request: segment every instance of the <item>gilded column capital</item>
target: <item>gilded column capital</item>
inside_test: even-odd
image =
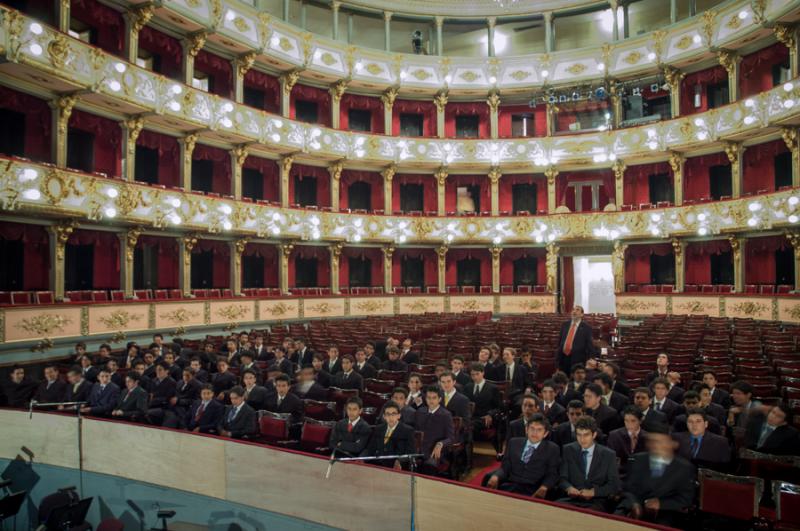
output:
[[[781,134],[787,148],[791,151],[795,151],[800,145],[798,142],[798,128],[794,127],[785,127],[781,127]]]
[[[448,168],[443,165],[438,168],[435,172],[434,175],[436,179],[439,186],[444,186],[445,183],[448,176]]]
[[[289,258],[295,246],[294,242],[285,242],[287,243],[282,243],[278,245],[279,249],[280,249],[282,258],[287,259]]]
[[[728,159],[731,164],[736,164],[739,162],[741,154],[744,152],[744,148],[742,147],[741,143],[726,141],[724,144],[724,150],[726,155]]]
[[[128,15],[131,22],[131,30],[137,34],[144,28],[151,19],[155,11],[155,5],[151,4],[147,4],[132,8],[128,11]]]
[[[441,262],[445,260],[446,259],[446,255],[448,251],[449,250],[447,245],[441,245],[436,248],[436,250],[437,256],[439,261]]]
[[[719,63],[727,72],[730,75],[734,73],[738,63],[741,59],[738,54],[732,51],[723,49],[717,52],[718,59]]]
[[[135,145],[138,138],[143,128],[144,124],[144,118],[140,116],[133,116],[126,119],[123,122],[124,127],[128,130],[128,138],[131,145]]]
[[[503,249],[501,246],[493,245],[490,249],[491,256],[493,261],[498,261],[500,258]]]
[[[501,101],[498,91],[492,91],[487,98],[486,102],[490,109],[491,113],[497,113]]]
[[[192,155],[195,148],[198,137],[197,133],[191,133],[186,135],[182,140],[184,147],[184,162],[188,163],[191,161]]]
[[[679,90],[681,81],[683,80],[686,74],[674,67],[667,65],[663,66],[663,74],[667,83],[670,87],[672,92],[676,92]]]
[[[290,155],[286,155],[281,157],[280,161],[282,172],[287,176],[290,171],[294,161],[295,156],[292,154]]]
[[[55,238],[56,259],[63,260],[65,256],[65,247],[71,235],[77,226],[77,221],[73,220],[63,220],[50,227]]]
[[[200,31],[192,34],[187,37],[185,43],[186,43],[187,51],[191,57],[195,58],[200,51],[201,51],[205,44],[208,36],[206,32]]]
[[[386,245],[381,248],[382,251],[384,256],[385,260],[390,261],[396,249],[393,245]]]
[[[279,81],[283,84],[283,90],[286,95],[290,94],[293,88],[298,81],[300,77],[300,71],[296,69],[285,73],[279,77]]]
[[[782,23],[776,23],[773,29],[776,39],[787,47],[790,51],[794,51],[796,48],[796,26]]]
[[[349,82],[348,80],[342,79],[330,86],[329,91],[334,102],[339,103],[341,99],[345,93]]]
[[[338,183],[340,180],[343,169],[343,162],[344,161],[340,160],[328,166],[328,171],[332,180]]]
[[[196,245],[200,236],[198,233],[183,235],[180,239],[183,245],[183,252],[184,264],[188,266],[191,264],[191,257],[192,251]]]
[[[488,173],[488,177],[490,181],[491,185],[497,185],[502,175],[498,166],[493,166]]]
[[[337,242],[330,245],[329,247],[330,257],[338,261],[341,255],[344,246],[343,242]]]
[[[240,169],[242,167],[249,155],[249,146],[245,144],[240,145],[236,146],[229,152],[235,162],[236,166]]]
[[[391,183],[397,171],[397,167],[395,163],[392,163],[381,171],[381,175],[385,181]]]
[[[393,106],[398,94],[398,89],[395,87],[390,87],[383,92],[380,98],[383,103],[385,108],[390,110]]]
[[[236,67],[238,75],[243,78],[252,68],[255,62],[257,55],[256,51],[251,51],[238,57],[236,61]]]
[[[55,98],[53,101],[52,106],[58,114],[57,122],[58,126],[58,131],[61,135],[65,135],[67,133],[68,123],[74,107],[78,100],[78,94],[65,94]]]
[[[433,101],[436,106],[438,112],[442,114],[445,110],[448,101],[448,91],[444,90],[440,90],[434,97]]]
[[[627,167],[623,161],[619,159],[614,161],[612,166],[612,170],[614,174],[617,181],[622,181],[624,177],[624,173]]]
[[[683,260],[684,245],[685,245],[683,241],[677,238],[673,238],[670,243],[672,247],[675,258],[679,263]]]
[[[128,230],[118,234],[118,237],[126,243],[125,257],[128,262],[133,262],[135,253],[135,248],[142,233],[144,228],[139,226],[139,227],[130,228]]]
[[[555,180],[559,173],[555,166],[550,165],[544,170],[544,174],[547,180],[547,184],[551,186],[555,184]]]
[[[734,260],[738,260],[741,256],[741,250],[742,252],[741,243],[741,239],[735,235],[729,235],[728,239],[733,255]]]
[[[671,150],[668,161],[671,168],[674,173],[682,171],[683,165],[687,158],[678,152],[672,151]]]

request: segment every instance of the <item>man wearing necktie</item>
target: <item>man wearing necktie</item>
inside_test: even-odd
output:
[[[219,434],[223,436],[238,439],[253,435],[258,432],[258,425],[256,413],[250,406],[245,403],[244,396],[245,390],[239,386],[235,386],[230,390],[229,395],[231,405],[226,408],[223,418],[218,427]]]
[[[384,406],[383,415],[384,422],[375,427],[373,431],[367,446],[360,455],[364,457],[376,457],[390,455],[405,455],[415,453],[414,432],[413,428],[401,422],[401,408],[396,402],[390,401]],[[400,469],[404,463],[394,460],[379,460],[372,463],[382,466]]]
[[[597,355],[597,351],[593,343],[591,327],[583,321],[584,310],[581,306],[577,305],[573,307],[571,314],[571,320],[563,323],[559,340],[558,361],[559,368],[567,374],[571,374],[571,370],[574,365],[578,365],[583,366],[588,359]]]
[[[609,498],[619,493],[621,489],[616,455],[613,449],[596,444],[598,429],[595,420],[587,416],[581,416],[575,423],[576,441],[565,445],[562,449],[562,460],[560,470],[560,487],[568,496],[557,501],[581,507],[592,508],[596,510],[606,510]]]

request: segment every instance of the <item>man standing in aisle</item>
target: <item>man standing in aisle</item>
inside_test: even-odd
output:
[[[590,326],[583,321],[584,310],[581,306],[577,305],[573,307],[571,314],[571,320],[563,323],[559,340],[558,361],[559,368],[566,374],[571,374],[571,370],[574,365],[585,365],[586,360],[597,355],[597,351],[592,340],[592,330]]]

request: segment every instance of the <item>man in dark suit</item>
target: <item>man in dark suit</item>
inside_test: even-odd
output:
[[[168,375],[168,367],[166,363],[162,362],[156,365],[156,378],[152,383],[150,391],[150,399],[148,407],[147,415],[151,423],[161,425],[164,419],[166,412],[172,408],[177,401],[176,395],[177,383]]]
[[[705,414],[700,402],[699,394],[694,391],[689,391],[684,394],[684,400],[683,404],[679,406],[672,424],[672,433],[688,431],[687,423],[687,411],[695,409],[698,409]],[[723,435],[721,427],[717,419],[706,414],[706,420],[707,424],[706,429],[712,433],[718,435]]]
[[[717,377],[715,372],[710,370],[704,370],[702,376],[703,383],[709,387],[712,402],[719,405],[726,410],[731,406],[731,398],[729,393],[721,388],[717,387]]]
[[[264,344],[264,339],[263,335],[259,334],[254,336],[253,341],[253,345],[251,351],[255,360],[262,361],[270,361],[273,357],[272,353],[268,351],[267,347]]]
[[[593,418],[584,416],[578,419],[576,426],[577,441],[563,446],[560,473],[560,487],[568,496],[557,501],[601,511],[608,510],[609,498],[620,492],[621,488],[615,453],[609,448],[596,444],[597,426]]]
[[[120,391],[119,387],[111,381],[111,376],[108,370],[103,367],[98,374],[98,382],[94,384],[89,396],[88,405],[81,407],[81,413],[97,416],[106,416],[110,414],[116,405],[119,397]]]
[[[624,498],[617,510],[619,514],[627,514],[632,517],[638,519],[643,517],[649,521],[672,527],[682,528],[684,512],[691,507],[694,500],[695,469],[692,464],[674,453],[674,442],[666,431],[661,433],[649,433],[647,439],[648,452],[634,455],[627,476],[624,488]]]
[[[401,354],[400,350],[394,347],[388,347],[386,351],[387,360],[383,362],[381,369],[384,370],[404,372],[408,370],[407,363],[400,359]]]
[[[609,375],[612,379],[613,384],[611,388],[613,391],[617,392],[630,399],[631,392],[631,388],[625,383],[620,380],[621,371],[619,367],[616,363],[608,361],[602,362],[600,367],[602,372]]]
[[[107,361],[105,365],[109,372],[111,378],[111,382],[118,386],[121,389],[125,387],[125,383],[123,374],[118,371],[118,364],[116,360],[112,358]]]
[[[444,405],[453,416],[462,418],[464,427],[470,425],[470,400],[463,394],[457,390],[453,373],[449,371],[446,371],[439,376],[439,382],[444,394],[443,400]]]
[[[366,361],[375,367],[376,371],[381,369],[380,368],[383,360],[376,354],[376,348],[374,344],[367,342],[363,348],[365,352],[366,356]]]
[[[533,394],[527,394],[522,397],[521,406],[522,413],[521,417],[510,422],[506,431],[506,447],[509,440],[516,437],[526,437],[527,426],[536,414],[540,414],[540,410],[538,400]],[[551,441],[553,433],[550,433]]]
[[[294,374],[294,370],[292,362],[288,359],[286,350],[282,346],[274,347],[273,353],[274,357],[270,363],[268,369],[270,371],[279,372],[290,376]]]
[[[212,381],[211,383],[215,393],[216,398],[221,402],[224,402],[226,397],[226,393],[233,387],[237,385],[237,377],[229,371],[229,365],[227,359],[221,359],[217,361],[217,373],[213,375]]]
[[[251,371],[256,378],[256,383],[261,386],[263,382],[262,371],[258,364],[254,360],[254,355],[252,351],[248,350],[245,350],[241,352],[240,358],[241,364],[239,368],[239,375],[241,380],[245,371]],[[243,380],[239,383],[243,385]]]
[[[307,365],[310,365],[313,358],[314,352],[307,347],[305,340],[306,339],[298,338],[294,340],[295,350],[295,354],[296,358],[295,362],[297,366],[301,368]]]
[[[347,354],[341,357],[341,364],[342,370],[338,373],[334,375],[332,382],[332,386],[342,389],[352,389],[361,390],[363,387],[363,378],[354,369],[355,362],[351,354]]]
[[[392,455],[406,455],[415,453],[414,430],[401,421],[401,408],[397,403],[390,401],[383,407],[383,416],[384,422],[374,428],[366,448],[362,451],[361,456],[366,457],[376,457]],[[398,470],[402,468],[402,463],[396,460],[380,460],[368,462],[381,466],[392,467]]]
[[[613,384],[614,383],[612,379],[608,374],[602,372],[596,374],[591,381],[601,387],[602,391],[601,401],[616,411],[618,414],[622,412],[629,403],[628,397],[612,390]]]
[[[669,356],[665,353],[661,353],[657,355],[656,364],[656,369],[645,376],[645,385],[651,386],[655,379],[660,378],[667,379],[669,371]]]
[[[541,415],[537,415],[528,423],[526,438],[514,438],[510,440],[502,461],[501,467],[490,475],[487,483],[488,487],[527,496],[533,496],[539,498],[544,498],[550,490],[556,487],[559,479],[558,473],[560,460],[559,449],[555,443],[545,440],[549,433],[550,426],[549,421]]]
[[[314,370],[315,380],[320,386],[327,389],[331,385],[332,375],[323,369],[328,356],[316,352],[312,358],[312,366]]]
[[[182,376],[182,370],[180,366],[176,363],[175,356],[174,352],[169,348],[167,348],[164,353],[163,358],[163,362],[167,367],[168,374],[170,378],[177,382],[181,380]]]
[[[126,376],[126,390],[122,392],[116,405],[111,415],[115,417],[133,421],[141,421],[145,419],[147,412],[148,396],[147,392],[138,385],[141,376],[135,371],[130,371]]]
[[[540,406],[542,414],[548,419],[552,426],[557,426],[567,420],[567,415],[566,408],[557,402],[556,397],[556,384],[554,380],[548,379],[543,384],[540,393],[542,401]]]
[[[409,337],[403,340],[401,349],[401,353],[400,360],[407,364],[419,364],[420,360],[420,356],[419,353],[413,350],[413,342]]]
[[[274,382],[275,386],[275,393],[269,395],[265,405],[265,409],[274,413],[291,414],[293,423],[298,423],[302,421],[303,413],[303,404],[302,400],[290,392],[290,380],[287,375],[281,374],[275,378]]]
[[[186,367],[181,374],[181,379],[176,388],[176,401],[174,408],[179,410],[178,415],[181,419],[185,415],[185,411],[200,397],[200,392],[202,385],[195,377],[194,371],[190,367]]]
[[[188,411],[184,421],[184,423],[188,430],[197,433],[216,433],[217,427],[222,419],[225,407],[222,404],[214,399],[214,392],[213,387],[209,384],[205,384],[201,390],[200,399],[195,402]]]
[[[220,353],[220,359],[227,361],[228,365],[232,367],[238,367],[240,364],[240,352],[238,346],[238,341],[233,338],[229,338],[226,342],[224,349]]]
[[[673,433],[673,437],[678,443],[677,454],[699,467],[708,468],[724,471],[731,460],[731,450],[728,440],[720,435],[716,435],[708,431],[708,421],[703,410],[699,409],[688,409],[686,416],[687,432]]]
[[[566,407],[569,402],[573,400],[583,400],[583,394],[584,386],[589,382],[586,380],[587,372],[585,367],[581,365],[575,365],[572,367],[571,378],[562,388],[562,393],[555,398],[562,406]],[[552,379],[555,382],[559,374],[555,374]]]
[[[549,438],[561,448],[566,445],[577,440],[575,426],[579,418],[585,415],[585,410],[583,402],[579,400],[571,400],[567,406],[567,421],[561,423],[555,428],[551,430]]]
[[[701,384],[695,384],[692,389],[698,393],[700,397],[700,407],[704,409],[707,416],[715,418],[721,426],[726,426],[727,413],[724,407],[721,405],[712,401],[711,391],[708,385],[704,383]]]
[[[507,397],[513,404],[516,398],[522,394],[528,385],[527,380],[527,369],[519,363],[516,357],[516,350],[511,347],[505,347],[502,352],[502,359],[503,363],[501,367],[504,381],[508,382],[507,393]]]
[[[224,413],[217,426],[217,431],[221,436],[237,439],[245,438],[253,435],[258,432],[258,425],[256,412],[244,402],[244,390],[239,386],[235,386],[229,391],[230,406],[226,407]]]
[[[80,368],[76,366],[69,370],[67,374],[68,385],[67,386],[65,400],[67,402],[80,402],[88,400],[89,395],[91,391],[92,385],[89,381],[84,378]]]
[[[197,381],[203,385],[209,382],[209,374],[204,368],[203,370],[201,361],[199,357],[194,357],[189,361],[189,366],[194,372],[194,377]]]
[[[390,401],[387,405],[392,402],[396,404],[400,409],[400,421],[405,424],[412,427],[414,426],[416,414],[416,409],[408,405],[408,397],[409,395],[408,390],[403,387],[398,387],[393,389]]]
[[[800,439],[797,429],[787,424],[788,410],[782,403],[771,407],[766,415],[760,410],[752,411],[748,417],[748,421],[745,432],[745,446],[750,449],[769,454],[780,455],[797,455],[800,450]]]
[[[292,393],[303,399],[319,401],[326,401],[328,396],[328,390],[315,381],[315,372],[313,366],[305,366],[299,371],[297,383],[292,388]]]
[[[422,437],[423,469],[431,473],[435,474],[447,460],[447,454],[446,450],[454,440],[454,428],[452,416],[448,410],[440,405],[444,394],[438,386],[428,386],[425,390],[425,397],[426,405],[419,408],[416,412],[414,425],[416,430],[423,433]]]
[[[622,425],[620,418],[617,412],[610,407],[603,404],[601,400],[602,390],[596,383],[586,385],[584,392],[584,402],[586,410],[586,414],[595,419],[598,426],[604,433],[609,433]]]
[[[621,469],[623,473],[627,472],[628,462],[632,455],[646,450],[646,440],[647,432],[642,427],[642,421],[643,417],[641,411],[635,406],[628,406],[623,412],[623,418],[624,426],[614,430],[608,436],[607,446],[614,451],[618,459]],[[658,424],[659,429],[666,429],[666,425]]]
[[[81,369],[83,377],[88,381],[93,384],[97,381],[97,377],[99,372],[98,368],[93,366],[93,362],[91,357],[87,355],[80,356],[79,362]]]
[[[559,340],[558,355],[558,367],[566,374],[570,374],[572,366],[577,365],[584,365],[587,359],[597,356],[597,351],[593,344],[591,327],[583,320],[584,311],[581,306],[577,305],[573,307],[571,314],[572,320],[563,323]]]
[[[377,368],[371,363],[367,361],[364,349],[357,349],[355,353],[356,362],[354,369],[364,380],[369,379],[373,379],[377,377]]]
[[[328,350],[328,358],[322,366],[322,370],[326,372],[331,376],[336,374],[342,370],[341,361],[339,355],[339,351],[337,347],[331,346]]]
[[[60,379],[58,368],[54,365],[47,365],[44,369],[45,380],[41,382],[32,399],[40,403],[46,403],[63,402],[66,396],[67,386],[65,382]]]
[[[370,426],[361,418],[361,414],[363,406],[361,399],[357,397],[349,397],[345,404],[346,418],[339,420],[334,427],[329,443],[330,448],[338,453],[342,453],[347,456],[358,456],[366,447],[369,441],[372,430]]]
[[[453,373],[457,384],[462,390],[472,382],[468,371],[465,367],[465,362],[463,356],[457,355],[451,358],[450,363],[450,368]]]
[[[256,384],[256,374],[251,370],[245,370],[242,376],[244,387],[244,398],[246,403],[256,411],[263,410],[266,408],[266,404],[269,397],[269,393],[265,387]]]
[[[666,415],[669,425],[673,422],[678,410],[678,404],[667,397],[669,390],[669,382],[664,378],[656,378],[651,385],[654,395],[653,409]]]
[[[492,427],[496,421],[496,417],[500,413],[503,406],[500,393],[496,386],[484,378],[484,367],[477,363],[472,363],[470,371],[472,383],[464,389],[464,393],[467,398],[475,404],[472,420],[474,431],[477,433],[486,428]]]
[[[642,414],[642,428],[646,431],[652,431],[654,425],[660,425],[666,428],[670,425],[667,415],[662,412],[655,410],[652,404],[653,396],[652,390],[646,387],[641,387],[634,390],[634,404]]]
[[[679,404],[683,402],[685,390],[680,386],[681,380],[681,376],[679,372],[675,371],[670,371],[668,374],[667,379],[669,383],[669,390],[667,396],[670,400]]]

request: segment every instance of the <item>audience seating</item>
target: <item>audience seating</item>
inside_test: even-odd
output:
[[[700,488],[699,497],[699,509],[704,513],[737,520],[751,521],[759,517],[759,505],[764,489],[764,479],[748,476],[735,476],[701,468],[698,472]]]
[[[775,480],[772,484],[773,499],[775,503],[775,529],[781,530],[800,529],[800,485]]]

